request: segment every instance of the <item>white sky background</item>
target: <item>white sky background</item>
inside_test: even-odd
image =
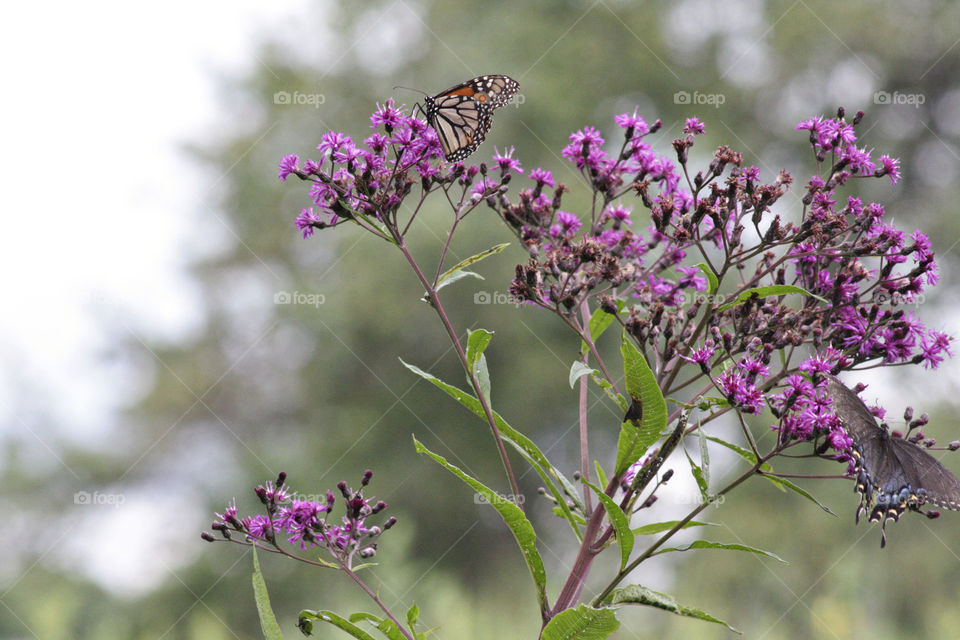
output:
[[[287,32],[307,3],[278,3],[244,0],[227,3],[178,2],[9,3],[0,18],[0,62],[4,84],[2,134],[0,266],[6,303],[0,317],[0,447],[9,437],[23,441],[43,465],[56,464],[48,439],[98,440],[116,428],[115,408],[135,400],[138,383],[124,381],[123,371],[102,356],[119,336],[106,334],[101,318],[118,318],[138,334],[175,341],[198,325],[197,304],[184,268],[191,258],[186,249],[204,244],[190,238],[193,230],[211,226],[205,204],[210,180],[181,149],[185,144],[200,143],[239,125],[218,111],[215,78],[222,74],[241,74],[258,63],[254,54],[260,41]],[[148,589],[184,558],[158,557],[156,542],[125,534],[123,541],[77,540],[90,564],[85,569],[108,586],[128,593]],[[123,531],[157,507],[157,496],[127,496],[125,509],[98,509],[98,536]],[[166,504],[183,515],[184,504]],[[154,558],[155,567],[144,566],[144,558]],[[197,530],[184,533],[197,540]]]

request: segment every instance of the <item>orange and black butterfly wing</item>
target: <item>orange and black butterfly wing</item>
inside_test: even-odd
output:
[[[509,77],[501,75],[486,75],[464,82],[425,100],[425,111],[428,122],[437,133],[446,159],[450,161],[460,161],[472,154],[482,142],[492,123],[492,111],[508,103],[518,90],[519,84]]]

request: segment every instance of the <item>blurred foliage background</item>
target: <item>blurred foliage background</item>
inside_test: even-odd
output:
[[[302,241],[292,221],[308,198],[305,184],[276,181],[276,162],[287,152],[309,157],[327,128],[345,131],[358,141],[368,134],[370,111],[390,95],[411,106],[419,96],[393,87],[401,84],[433,93],[474,75],[505,72],[520,81],[522,104],[502,109],[474,162],[512,145],[527,171],[541,165],[573,189],[563,208],[575,211],[587,201],[584,184],[559,152],[571,131],[594,124],[614,139],[613,115],[632,109],[665,125],[653,142],[666,154],[685,117],[697,115],[707,124],[692,165],[701,164],[718,144],[729,144],[771,179],[782,166],[794,175],[796,195],[814,167],[804,134],[793,127],[807,116],[865,109],[860,143],[902,159],[904,181],[858,181],[860,195],[883,202],[901,229],[923,228],[934,238],[944,282],[918,311],[925,324],[949,329],[954,312],[960,119],[960,4],[677,0],[673,2],[435,2],[408,0],[363,3],[322,1],[290,33],[277,33],[258,45],[256,73],[245,77],[218,77],[224,108],[214,136],[194,141],[189,151],[211,176],[209,199],[194,212],[205,250],[192,271],[206,308],[203,329],[178,344],[126,341],[121,349],[149,383],[148,393],[131,401],[122,432],[95,450],[65,443],[55,451],[83,476],[19,465],[15,450],[5,452],[1,501],[29,517],[10,542],[18,568],[36,566],[3,593],[0,637],[221,639],[260,637],[250,586],[251,559],[240,546],[202,544],[198,535],[234,494],[246,512],[258,507],[250,489],[285,469],[295,489],[318,494],[343,479],[356,486],[365,467],[376,471],[369,491],[388,502],[400,524],[385,538],[370,578],[386,602],[401,611],[416,602],[438,638],[534,638],[540,625],[530,583],[512,539],[495,514],[434,464],[414,453],[411,435],[499,490],[507,490],[487,427],[402,368],[397,356],[458,385],[464,378],[438,324],[401,256],[347,225]],[[708,610],[755,638],[849,638],[868,630],[872,638],[950,637],[960,621],[954,601],[960,585],[960,518],[947,512],[938,522],[912,516],[892,526],[883,552],[877,528],[852,524],[856,500],[850,482],[803,481],[839,518],[761,481],[748,483],[703,516],[718,525],[701,536],[767,548],[789,561],[787,565],[749,555],[706,551],[662,557],[643,565],[632,581],[673,593],[681,603]],[[488,354],[495,408],[570,473],[576,468],[576,396],[565,381],[579,344],[546,315],[508,305],[474,305],[476,292],[505,292],[524,251],[515,245],[478,266],[486,281],[464,281],[444,291],[456,327],[495,330]],[[170,564],[170,579],[151,593],[117,594],[79,576],[68,563],[47,563],[33,543],[55,534],[43,524],[79,486],[132,493],[163,490],[168,515],[144,514],[142,528],[173,527],[197,532],[189,547],[157,550]],[[343,576],[267,557],[261,558],[274,606],[289,638],[301,608],[374,611],[369,601]],[[930,434],[945,442],[957,438],[955,405],[934,399],[957,381],[957,365],[948,362],[939,372],[903,370],[866,380],[897,385],[898,393],[878,398],[895,418],[908,403],[931,413]],[[515,459],[555,595],[576,551],[569,534],[536,495],[537,478]],[[625,612],[618,638],[729,637],[725,629],[651,610]],[[470,216],[454,246],[456,260],[510,238],[483,208]],[[415,253],[431,269],[447,232],[447,213],[439,207],[422,215],[411,239]],[[609,466],[620,417],[598,400],[593,411],[592,456]],[[662,520],[682,515],[685,463],[677,461],[677,491],[648,515]],[[281,291],[323,295],[320,306],[273,304]],[[322,94],[321,105],[275,104],[274,93]],[[716,453],[713,474],[734,473],[739,463]],[[588,590],[602,586],[610,558],[596,565]],[[823,462],[795,466],[804,473],[841,473]],[[705,96],[721,96],[722,104],[704,104]]]

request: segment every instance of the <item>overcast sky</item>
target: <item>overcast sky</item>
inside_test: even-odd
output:
[[[226,3],[197,3],[180,1],[159,3],[115,2],[10,3],[0,19],[0,59],[4,68],[2,231],[0,238],[0,264],[5,302],[0,320],[0,438],[17,437],[44,464],[54,464],[54,438],[93,439],[107,437],[117,421],[112,410],[135,397],[138,383],[108,357],[116,339],[139,336],[176,340],[198,325],[193,289],[183,271],[192,251],[204,248],[189,234],[214,219],[206,205],[210,180],[181,148],[210,140],[230,118],[219,116],[215,77],[241,73],[259,63],[254,54],[259,43],[286,30],[306,2],[277,3],[243,0]],[[171,569],[170,560],[150,552],[125,538],[124,545],[86,544],[87,571],[115,590],[146,590]],[[128,496],[126,508],[97,514],[101,533],[117,529],[127,520],[146,517],[157,496]],[[110,325],[121,326],[128,336],[105,333]],[[156,567],[143,566],[146,557],[155,557]],[[96,560],[97,548],[110,556]],[[196,530],[182,533],[196,539]]]

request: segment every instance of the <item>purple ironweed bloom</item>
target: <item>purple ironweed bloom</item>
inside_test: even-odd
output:
[[[537,186],[542,188],[544,186],[554,187],[555,185],[554,179],[552,173],[548,170],[537,168],[530,172],[529,178],[537,182]]]
[[[705,133],[705,127],[698,117],[692,117],[686,119],[683,131],[685,133],[693,135],[699,135]]]
[[[350,137],[341,132],[329,131],[321,137],[321,142],[317,147],[318,150],[325,154],[328,152],[331,154],[341,150],[341,148],[349,146],[352,147],[353,143]]]
[[[692,351],[689,357],[680,354],[680,357],[689,362],[697,364],[701,364],[709,366],[711,360],[715,352],[715,346],[712,340],[708,339],[703,346]]]
[[[875,163],[871,160],[870,153],[864,149],[859,149],[852,144],[845,147],[841,158],[846,161],[850,170],[859,175],[864,176],[873,176],[876,169]]]
[[[256,514],[242,520],[243,524],[252,538],[259,540],[267,540],[272,537],[274,530],[269,517],[263,514]]]
[[[377,109],[370,118],[371,128],[376,129],[379,125],[384,125],[388,133],[393,129],[406,122],[407,117],[404,111],[405,104],[397,108],[392,98],[386,101],[382,106],[377,102]]]
[[[494,162],[498,165],[504,174],[514,171],[518,173],[523,173],[519,160],[513,158],[514,148],[511,146],[508,151],[506,148],[502,154],[495,149],[495,153],[493,157]]]
[[[575,214],[560,210],[557,214],[557,220],[558,224],[551,228],[551,234],[555,237],[562,235],[568,237],[575,235],[582,225],[581,221]],[[555,226],[557,233],[552,233]]]
[[[934,330],[922,339],[922,351],[925,367],[933,369],[937,368],[944,359],[944,354],[952,357],[952,353],[950,349],[950,343],[953,339],[946,334],[939,331]]]
[[[298,170],[299,158],[297,154],[291,154],[283,157],[279,164],[279,172],[278,176],[281,181],[286,181],[287,177],[292,173],[296,173]]]
[[[881,155],[879,159],[881,166],[875,173],[875,177],[881,177],[885,175],[889,176],[891,180],[891,184],[896,184],[900,177],[899,159],[892,158],[887,155]]]
[[[678,286],[685,288],[693,287],[696,291],[705,291],[708,287],[707,279],[704,277],[703,273],[698,267],[690,266],[682,266],[677,268],[677,271],[686,277],[679,279]]]
[[[629,216],[632,210],[619,204],[616,204],[606,209],[601,216],[601,222],[612,221],[614,229],[618,229],[621,224],[632,225],[632,221]]]
[[[721,374],[716,378],[719,389],[730,402],[734,406],[746,413],[759,413],[763,406],[764,399],[759,389],[751,382],[736,368],[731,368]]]
[[[615,116],[615,121],[621,128],[626,129],[629,133],[642,136],[649,133],[650,128],[644,119],[637,114],[637,109],[635,108],[632,115],[625,113]]]
[[[313,212],[313,207],[302,209],[301,213],[296,219],[295,223],[297,227],[302,233],[304,238],[310,237],[314,232],[316,227],[322,227],[323,223],[322,218]]]

